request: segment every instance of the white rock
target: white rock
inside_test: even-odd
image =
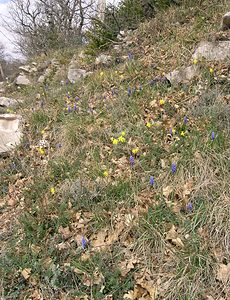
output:
[[[22,133],[20,129],[21,125],[22,118],[20,115],[8,114],[4,114],[0,115],[0,153],[4,153],[9,151],[13,149],[14,147],[20,143],[20,140],[22,136]]]
[[[26,66],[20,66],[19,69],[20,70],[24,72],[29,73],[31,69],[32,68],[28,65],[24,65]]]
[[[19,85],[30,85],[31,83],[31,82],[25,74],[20,74],[16,79],[16,84]]]
[[[8,107],[16,105],[21,102],[22,102],[21,100],[17,100],[10,98],[4,97],[0,97],[0,106],[4,107]]]
[[[100,55],[96,58],[95,63],[95,64],[99,65],[97,64],[109,65],[107,64],[111,63],[112,59],[113,58],[109,55],[102,54]]]
[[[70,67],[69,66],[68,74],[67,76],[69,81],[73,83],[81,79],[86,77],[88,74],[86,70],[82,69],[78,69]]]
[[[201,42],[193,55],[194,60],[195,59],[199,59],[204,58],[211,61],[218,61],[225,60],[229,57],[230,59],[230,41],[219,41],[217,42]]]
[[[228,12],[223,16],[222,21],[222,30],[226,30],[230,29],[230,12]]]
[[[0,82],[0,93],[5,93],[5,89],[4,82]]]
[[[170,81],[170,82],[172,85],[176,85],[182,83],[189,83],[192,79],[200,74],[200,69],[198,66],[194,65],[187,67],[183,67],[179,69],[175,70],[171,72],[164,76]]]

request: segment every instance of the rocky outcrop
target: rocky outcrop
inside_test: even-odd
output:
[[[222,30],[226,30],[230,29],[230,12],[228,12],[223,16],[222,21],[222,22],[221,26]]]
[[[13,114],[3,114],[1,115],[0,116],[0,154],[5,153],[11,150],[17,145],[20,143],[20,140],[22,136],[21,129],[20,131],[21,123],[22,119],[21,116]]]
[[[197,77],[200,73],[200,69],[198,66],[194,65],[187,67],[182,67],[169,73],[166,75],[165,76],[172,85],[177,85],[181,83],[189,83],[193,78]]]
[[[200,43],[194,53],[193,56],[194,59],[199,59],[204,58],[211,61],[218,61],[225,60],[229,57],[230,59],[230,41],[225,41],[209,42],[205,41]]]

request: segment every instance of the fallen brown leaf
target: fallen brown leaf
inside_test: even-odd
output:
[[[177,234],[176,228],[173,224],[171,228],[167,233],[166,238],[166,240],[171,242],[173,244],[180,248],[183,248],[184,246],[183,242],[182,241],[179,237],[178,232]]]
[[[226,264],[228,265],[222,264],[220,264],[218,269],[216,278],[223,283],[226,284],[230,281],[230,263]]]
[[[26,280],[30,277],[31,271],[33,269],[29,268],[26,268],[22,270],[21,273],[21,274],[24,278]]]

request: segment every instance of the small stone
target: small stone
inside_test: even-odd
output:
[[[112,61],[112,57],[109,55],[102,54],[100,55],[96,58],[95,63],[97,65],[101,64],[104,65],[109,65]]]

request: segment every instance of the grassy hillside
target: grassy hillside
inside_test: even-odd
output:
[[[171,299],[185,300],[196,299],[229,299],[230,239],[229,135],[230,61],[224,61],[220,63],[198,62],[202,70],[202,75],[190,84],[175,87],[159,82],[155,83],[153,79],[183,65],[193,64],[192,54],[199,41],[229,38],[230,32],[219,33],[220,17],[229,9],[229,5],[217,1],[206,1],[199,7],[188,5],[171,8],[166,12],[158,14],[155,19],[140,26],[133,36],[133,43],[124,50],[124,55],[131,53],[131,60],[105,68],[94,67],[93,59],[79,59],[79,66],[93,71],[92,75],[75,84],[66,82],[65,65],[60,73],[45,86],[38,85],[18,91],[12,91],[12,95],[26,100],[20,110],[25,121],[23,142],[11,156],[0,161],[1,175],[0,180],[1,214],[0,227],[2,231],[0,254],[0,282],[2,299]],[[59,53],[57,57],[62,63],[68,65],[69,57]],[[110,54],[115,55],[111,49]]]

